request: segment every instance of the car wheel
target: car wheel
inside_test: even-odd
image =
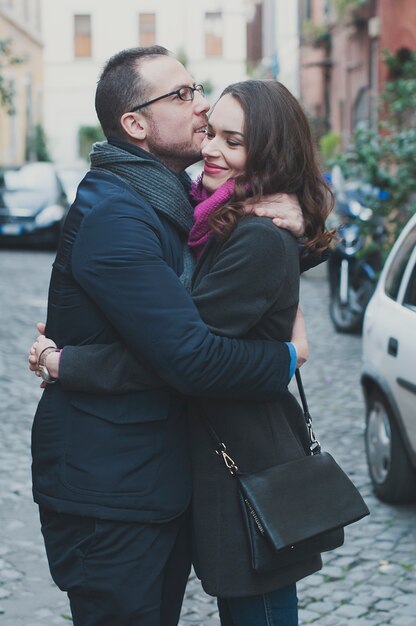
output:
[[[398,429],[389,406],[383,395],[377,391],[373,391],[368,402],[366,430],[365,437],[366,453],[370,476],[372,481],[375,494],[383,501],[391,503],[401,503],[414,501],[416,497],[416,473],[409,460]]]

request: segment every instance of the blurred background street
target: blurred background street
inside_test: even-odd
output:
[[[302,300],[310,338],[311,356],[303,371],[304,381],[317,434],[326,449],[332,452],[360,489],[370,508],[372,515],[347,529],[345,546],[326,556],[323,570],[299,583],[299,592],[301,624],[315,623],[321,626],[416,626],[416,505],[391,506],[378,501],[372,494],[364,453],[363,434],[365,419],[360,380],[361,337],[335,334],[328,315],[328,288],[324,268],[318,268],[302,279]],[[47,289],[53,253],[32,251],[0,251],[0,275],[2,286],[2,312],[0,376],[0,623],[4,626],[49,626],[68,624],[69,613],[65,597],[54,585],[49,576],[36,508],[32,502],[30,470],[30,432],[32,420],[41,391],[37,381],[27,368],[27,351],[35,336],[34,322],[45,319]],[[188,588],[180,626],[218,626],[215,601],[203,593],[197,580],[191,578]]]

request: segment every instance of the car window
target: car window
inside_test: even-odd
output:
[[[402,278],[407,264],[415,246],[416,246],[416,228],[414,228],[405,239],[397,252],[388,272],[385,283],[385,291],[386,295],[396,300],[397,298]]]
[[[3,169],[0,173],[0,186],[6,191],[24,191],[50,189],[56,187],[57,183],[53,170],[50,165],[43,163],[26,164],[19,168]]]
[[[415,311],[416,313],[416,264],[414,264],[409,280],[403,301],[403,305]]]

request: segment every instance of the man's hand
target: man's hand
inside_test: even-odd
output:
[[[44,335],[45,329],[45,323],[37,323],[37,329],[40,334],[32,345],[30,349],[28,360],[29,364],[29,369],[34,372],[37,377],[40,377],[39,366],[39,357],[46,348],[55,348],[57,347],[55,343]],[[54,378],[58,376],[59,356],[57,352],[52,352],[48,355],[45,363],[50,373]],[[41,387],[45,387],[45,383],[41,382]]]
[[[257,215],[272,218],[274,223],[281,228],[287,229],[296,237],[301,237],[304,233],[304,220],[301,208],[296,196],[282,193],[265,196],[263,200],[254,204],[248,199],[245,204],[245,209],[246,213],[253,213]]]
[[[38,360],[41,353],[46,347],[56,347],[56,344],[51,340],[45,337],[45,323],[39,321],[36,326],[37,330],[40,334],[30,348],[28,362],[29,360],[29,369],[35,373],[39,378],[40,374],[38,371]]]
[[[309,356],[309,351],[306,331],[306,327],[303,315],[300,306],[298,306],[297,312],[292,331],[292,335],[291,342],[296,346],[298,358],[297,363],[297,368],[301,367],[307,360]]]

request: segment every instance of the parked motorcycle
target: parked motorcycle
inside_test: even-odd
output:
[[[336,200],[334,216],[337,221],[337,230],[339,239],[334,250],[331,251],[328,261],[328,275],[330,290],[330,298],[329,313],[336,331],[344,333],[361,333],[364,313],[376,286],[378,274],[382,266],[382,258],[377,244],[384,234],[384,227],[367,204],[367,200],[376,194],[379,198],[379,191],[356,181],[345,181],[340,170],[332,171],[332,184]],[[368,224],[371,220],[372,245],[368,246]]]

